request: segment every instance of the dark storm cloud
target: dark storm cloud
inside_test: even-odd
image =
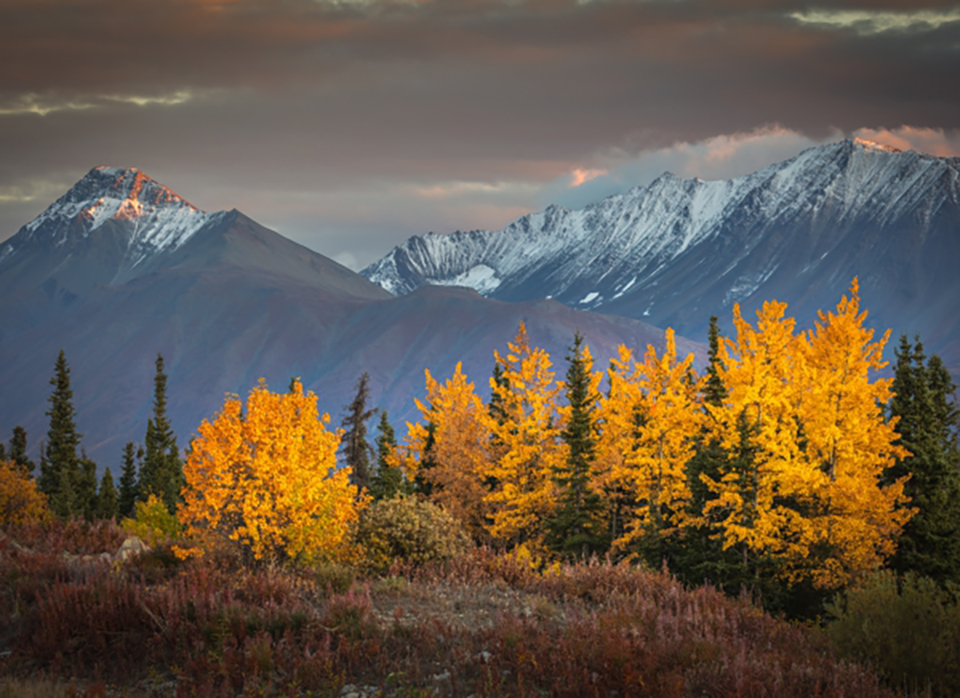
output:
[[[225,2],[78,0],[5,0],[0,12],[0,231],[2,239],[43,208],[49,188],[69,184],[97,163],[136,164],[205,208],[235,207],[325,252],[368,262],[410,232],[498,225],[541,201],[575,171],[616,170],[620,187],[649,166],[630,166],[647,153],[660,153],[644,162],[670,162],[673,143],[694,143],[776,124],[806,143],[863,128],[896,128],[904,123],[952,132],[960,126],[960,102],[952,92],[960,74],[960,17],[951,3],[859,0],[822,8],[799,2],[632,0],[455,0],[342,2],[258,1]],[[751,141],[754,153],[770,142],[770,158],[781,156],[784,141]]]

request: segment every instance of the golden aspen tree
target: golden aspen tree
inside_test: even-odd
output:
[[[484,484],[483,472],[487,465],[490,434],[485,418],[486,408],[462,370],[462,364],[458,362],[451,377],[443,385],[434,379],[429,370],[425,370],[426,394],[425,400],[414,399],[424,421],[408,425],[407,450],[408,475],[419,477],[430,484],[430,499],[458,519],[475,538],[483,539],[488,506],[483,499],[489,490]],[[431,467],[420,468],[428,448]]]
[[[563,385],[555,381],[548,352],[538,347],[531,347],[525,326],[522,322],[515,339],[508,343],[507,354],[493,353],[502,370],[498,380],[491,379],[492,399],[498,405],[497,416],[485,415],[485,420],[492,435],[495,451],[482,476],[496,481],[495,489],[486,496],[486,501],[494,506],[489,533],[510,546],[520,546],[538,552],[542,548],[546,521],[552,514],[557,504],[557,489],[553,479],[554,469],[566,460],[565,445],[560,438],[562,427],[558,419],[556,400]]]
[[[46,495],[38,489],[36,480],[32,478],[24,467],[12,460],[0,459],[0,529],[46,520],[51,517]]]
[[[349,468],[336,469],[336,454],[341,434],[325,429],[330,416],[318,414],[316,397],[312,392],[304,394],[300,381],[295,381],[289,393],[279,394],[269,391],[263,382],[249,393],[245,409],[239,397],[228,397],[216,419],[202,422],[191,447],[184,471],[186,481],[178,514],[186,535],[204,541],[229,540],[256,560],[281,557],[306,561],[335,558],[349,553],[348,533],[364,501],[349,480]]]
[[[858,281],[854,278],[848,294],[842,297],[834,313],[819,312],[814,330],[804,333],[800,344],[804,355],[804,374],[800,377],[803,393],[799,414],[803,429],[805,455],[811,467],[819,471],[813,496],[816,500],[815,519],[817,538],[825,545],[826,554],[811,559],[813,580],[818,587],[833,588],[844,585],[859,573],[875,569],[896,551],[896,539],[913,511],[903,506],[905,477],[886,486],[881,482],[884,471],[908,453],[902,446],[893,444],[900,437],[895,430],[895,420],[885,421],[883,408],[891,399],[892,378],[873,378],[870,373],[888,365],[881,357],[890,332],[874,342],[874,330],[863,326],[868,313],[860,310]]]
[[[801,450],[799,410],[800,392],[796,378],[803,373],[801,348],[794,332],[795,320],[785,316],[786,303],[768,301],[758,310],[756,328],[744,320],[737,303],[732,310],[737,339],[724,338],[719,347],[718,373],[727,393],[722,406],[708,405],[710,433],[732,457],[729,470],[716,479],[701,476],[717,497],[705,503],[704,516],[718,527],[724,550],[737,545],[756,554],[777,558],[787,566],[806,557],[817,540],[817,532],[801,511],[817,486],[822,473],[808,463]]]
[[[634,362],[630,351],[621,347],[619,357],[612,362],[610,373],[610,392],[604,412],[608,443],[607,450],[615,449],[623,455],[618,459],[614,458],[610,477],[622,485],[638,505],[626,525],[626,531],[613,544],[621,549],[648,535],[669,536],[685,523],[686,509],[691,499],[686,466],[695,453],[695,442],[702,420],[699,395],[701,383],[692,370],[693,354],[678,362],[673,329],[666,329],[664,353],[659,356],[653,345],[648,345],[643,362]]]

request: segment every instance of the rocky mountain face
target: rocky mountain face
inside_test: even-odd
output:
[[[862,298],[874,327],[919,336],[960,375],[960,161],[891,148],[857,138],[810,149],[791,159],[740,178],[710,182],[665,174],[652,183],[574,211],[556,207],[523,217],[501,230],[415,236],[360,273],[390,292],[401,295],[430,284],[470,286],[487,297],[511,301],[550,297],[572,307],[641,319],[695,338],[704,338],[711,314],[730,329],[732,304],[740,303],[746,318],[767,299],[785,300],[801,326],[812,326],[818,310],[832,310],[855,276],[859,277]]]
[[[296,374],[320,396],[320,404],[337,425],[361,372],[370,372],[373,403],[386,409],[402,434],[404,419],[416,418],[413,395],[422,395],[424,368],[443,379],[459,360],[481,393],[487,394],[493,348],[503,348],[523,319],[534,341],[551,351],[562,375],[563,357],[576,329],[584,334],[602,367],[620,342],[637,347],[662,343],[663,332],[640,321],[573,310],[554,301],[506,303],[460,288],[429,288],[398,298],[346,268],[263,227],[237,211],[206,214],[136,169],[97,167],[37,218],[0,246],[0,436],[5,441],[14,425],[24,425],[34,450],[47,430],[46,408],[56,355],[63,347],[69,363],[79,430],[88,454],[117,473],[121,450],[127,440],[142,440],[152,403],[154,361],[158,352],[164,355],[168,379],[168,410],[183,447],[203,418],[214,416],[227,392],[245,394],[261,377],[276,389],[284,389]],[[683,340],[682,351],[700,350],[699,346]]]

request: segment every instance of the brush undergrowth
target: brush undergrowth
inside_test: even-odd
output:
[[[430,564],[396,563],[384,577],[365,579],[349,568],[248,568],[207,559],[179,562],[159,548],[124,567],[99,561],[98,553],[115,551],[123,538],[116,526],[73,522],[11,530],[0,542],[0,675],[7,685],[34,677],[80,683],[91,696],[108,687],[111,695],[339,695],[346,684],[377,688],[383,695],[570,696],[880,696],[888,694],[871,670],[833,658],[822,635],[769,617],[745,601],[732,600],[709,588],[687,591],[668,574],[601,562],[558,567],[539,574],[523,561],[481,550]]]

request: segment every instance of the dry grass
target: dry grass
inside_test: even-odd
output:
[[[869,670],[834,659],[817,633],[770,618],[748,604],[709,589],[686,590],[670,576],[621,565],[598,563],[565,567],[541,576],[509,558],[481,550],[440,564],[395,566],[386,577],[363,579],[347,568],[237,570],[201,561],[180,564],[157,552],[120,571],[107,564],[73,565],[55,548],[67,535],[53,526],[47,538],[33,528],[22,536],[30,552],[0,539],[0,654],[0,674],[13,686],[47,688],[48,684],[24,679],[40,674],[78,682],[89,692],[109,685],[109,696],[121,688],[131,695],[339,695],[347,684],[381,695],[572,696],[880,696],[888,694]],[[70,548],[91,555],[115,549],[116,539],[106,530],[76,532],[85,542]],[[51,683],[50,692],[66,685]]]

